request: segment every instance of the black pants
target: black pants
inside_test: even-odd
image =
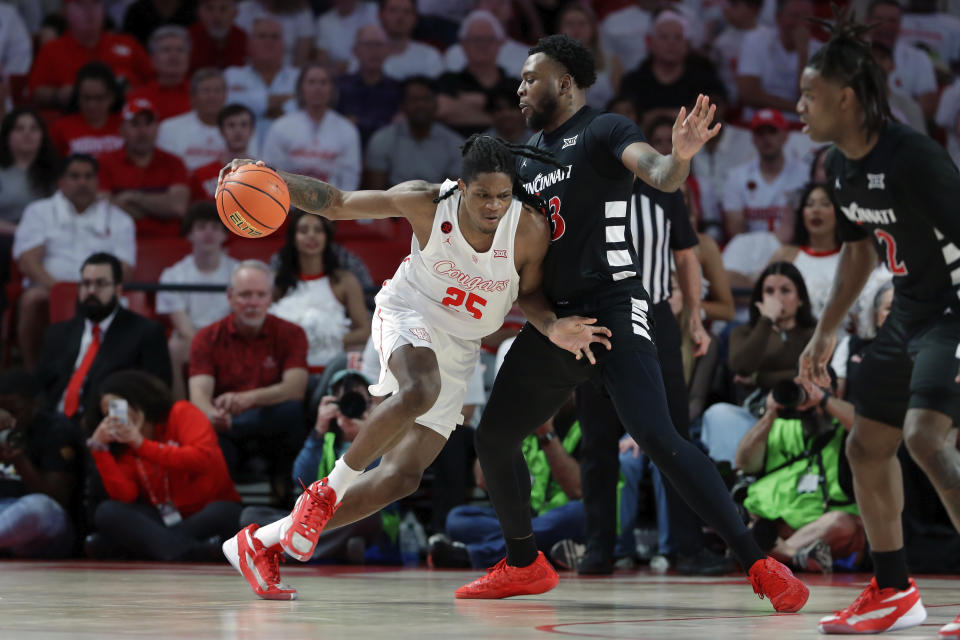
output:
[[[499,372],[476,435],[476,449],[505,538],[519,540],[532,536],[529,474],[521,452],[521,441],[556,412],[579,384],[590,381],[606,390],[621,423],[688,504],[732,546],[746,568],[762,555],[747,531],[717,471],[704,454],[676,431],[670,413],[656,350],[652,341],[643,289],[616,292],[605,298],[564,311],[564,315],[590,315],[612,331],[612,350],[594,349],[599,364],[593,366],[554,346],[528,323],[519,334]],[[616,504],[604,507],[615,513]],[[592,427],[585,423],[583,432]]]
[[[195,561],[210,560],[207,556],[209,549],[203,543],[214,535],[226,540],[236,533],[242,507],[240,503],[221,501],[212,502],[198,512],[182,520],[179,524],[169,527],[165,526],[159,512],[154,506],[143,503],[127,503],[109,499],[98,506],[95,513],[96,527],[107,543],[114,547],[122,557],[164,561]]]
[[[613,403],[605,389],[594,384],[588,383],[578,386],[576,393],[578,413],[582,429],[580,457],[582,497],[587,515],[587,541],[591,548],[612,556],[616,537],[616,518],[619,508],[616,502],[616,488],[619,475],[618,442],[624,430]],[[667,404],[672,423],[678,433],[686,440],[689,436],[689,404],[681,353],[682,333],[667,300],[653,306],[652,313],[656,330],[656,347],[664,384]],[[691,555],[697,552],[701,539],[698,520],[668,480],[664,485],[669,516],[669,527],[678,555]]]

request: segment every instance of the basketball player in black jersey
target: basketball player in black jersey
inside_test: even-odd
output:
[[[507,557],[484,576],[456,591],[458,598],[498,598],[550,590],[556,583],[552,570],[533,540],[529,500],[530,479],[521,451],[521,441],[557,411],[576,386],[586,381],[603,388],[612,400],[622,424],[693,509],[724,538],[749,574],[756,593],[769,598],[777,611],[797,611],[805,604],[809,591],[785,566],[765,556],[745,527],[715,467],[702,452],[678,434],[671,421],[655,346],[648,294],[644,290],[629,227],[632,184],[635,176],[662,190],[675,191],[687,177],[691,158],[720,128],[710,125],[715,109],[702,94],[688,115],[682,108],[673,127],[673,154],[664,157],[647,144],[636,125],[622,116],[600,112],[585,105],[584,91],[595,81],[593,54],[568,36],[556,35],[541,39],[526,59],[518,92],[520,106],[530,128],[538,132],[527,143],[552,153],[563,169],[531,159],[518,160],[518,176],[525,189],[546,199],[552,215],[553,240],[543,263],[543,290],[557,316],[588,315],[612,331],[612,350],[596,349],[596,366],[556,348],[529,323],[519,333],[500,370],[476,435],[476,449],[507,545]]]
[[[830,300],[800,361],[801,375],[826,388],[829,382],[826,369],[836,333],[877,262],[877,252],[894,275],[894,300],[890,315],[864,357],[856,387],[870,391],[855,398],[856,419],[845,448],[853,471],[856,497],[873,555],[875,577],[854,604],[820,620],[821,633],[875,633],[917,625],[927,617],[915,585],[908,575],[901,522],[904,499],[901,471],[896,453],[902,441],[936,489],[955,526],[960,527],[960,454],[954,445],[960,409],[960,386],[956,379],[960,340],[960,176],[945,150],[929,138],[890,118],[884,75],[871,56],[870,46],[860,38],[867,29],[840,16],[828,43],[811,57],[801,77],[801,95],[797,109],[812,140],[833,143],[826,160],[828,178],[840,207],[836,221],[844,243]],[[941,636],[960,637],[960,617],[940,630]]]

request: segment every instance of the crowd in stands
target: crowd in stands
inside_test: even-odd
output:
[[[286,512],[300,487],[324,475],[359,431],[375,399],[366,391],[379,366],[369,335],[373,296],[408,252],[411,232],[401,220],[332,222],[292,209],[283,228],[261,241],[233,238],[220,221],[213,201],[220,169],[234,158],[251,158],[346,189],[385,189],[407,180],[457,178],[463,138],[480,131],[522,144],[531,138],[515,95],[527,50],[542,35],[564,32],[594,52],[598,82],[587,92],[588,105],[633,119],[656,150],[669,154],[675,114],[708,94],[723,128],[693,159],[690,176],[671,205],[693,227],[688,241],[658,245],[674,269],[649,278],[681,326],[678,378],[689,399],[672,414],[679,431],[702,445],[738,488],[745,515],[766,551],[804,571],[860,567],[866,554],[843,447],[857,392],[857,364],[891,306],[891,272],[880,260],[833,356],[836,386],[823,390],[794,379],[798,359],[827,300],[841,247],[836,222],[839,211],[824,169],[826,152],[802,133],[795,110],[799,73],[826,35],[807,18],[832,16],[822,0],[55,0],[0,3],[0,309],[3,313],[0,385],[0,481],[0,556],[218,560],[219,542],[245,524],[272,522]],[[560,566],[600,574],[661,554],[663,565],[704,573],[730,568],[722,557],[691,560],[680,547],[701,543],[700,523],[670,513],[669,487],[647,470],[645,458],[614,417],[601,441],[592,429],[601,403],[581,393],[523,444],[533,480],[536,538]],[[396,548],[400,515],[411,509],[432,535],[429,551],[436,566],[492,566],[504,552],[496,518],[482,502],[483,476],[474,466],[471,430],[504,351],[524,320],[514,313],[485,344],[460,426],[412,499],[321,538],[315,558],[356,562]],[[850,0],[858,17],[872,24],[871,49],[887,75],[893,117],[940,141],[960,165],[960,4],[955,0]],[[705,355],[695,357],[683,273],[688,266],[702,273],[701,317],[714,342]],[[606,517],[595,517],[592,492],[607,456],[620,459],[620,476],[603,477]],[[250,481],[267,483],[270,507],[251,499]],[[803,491],[812,459],[826,482]],[[649,225],[650,208],[634,206],[633,230]],[[658,531],[646,544],[633,534],[652,520]],[[802,386],[803,401],[791,405],[788,396]]]

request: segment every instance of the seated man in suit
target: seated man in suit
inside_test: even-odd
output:
[[[123,308],[118,302],[122,292],[122,264],[115,256],[101,252],[88,256],[81,267],[78,288],[78,312],[73,319],[51,325],[46,332],[36,374],[44,390],[46,410],[57,410],[77,422],[95,400],[100,382],[113,371],[132,368],[143,370],[170,384],[172,371],[164,328],[161,324]]]
[[[267,458],[274,497],[282,501],[292,494],[291,468],[306,434],[303,403],[307,380],[307,340],[305,332],[297,325],[266,313],[272,301],[273,273],[267,265],[257,260],[247,260],[240,263],[233,272],[227,294],[231,310],[230,315],[197,331],[193,339],[190,353],[189,400],[206,413],[218,434],[230,472],[236,475],[243,454],[255,452]]]

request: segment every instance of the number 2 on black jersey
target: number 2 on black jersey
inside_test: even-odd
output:
[[[884,244],[886,251],[886,259],[887,265],[894,276],[902,276],[907,274],[908,270],[905,264],[897,260],[897,248],[896,239],[887,231],[880,229],[873,229],[878,242]]]

